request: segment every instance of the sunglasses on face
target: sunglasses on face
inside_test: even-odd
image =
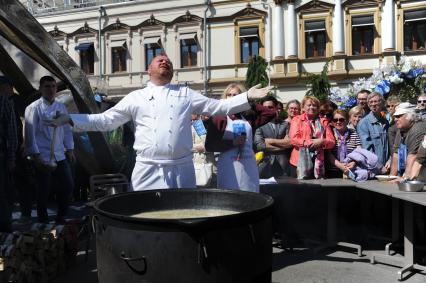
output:
[[[394,108],[397,106],[395,105],[386,105],[386,108]]]
[[[426,104],[426,100],[418,100],[417,103],[420,104]]]
[[[321,117],[332,118],[332,113],[327,113],[322,112],[319,114]]]
[[[333,122],[337,123],[338,122],[343,123],[347,120],[344,118],[335,118],[334,117]]]

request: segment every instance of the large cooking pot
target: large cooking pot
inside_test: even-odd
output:
[[[273,199],[268,195],[239,191],[208,189],[169,189],[126,193],[105,197],[96,201],[94,206],[95,212],[94,221],[96,233],[96,242],[98,277],[100,283],[140,282],[149,283],[214,283],[240,282],[249,283],[271,283],[272,247],[272,211]],[[239,213],[223,216],[180,219],[146,219],[131,216],[143,212],[171,209],[219,209],[236,211]]]

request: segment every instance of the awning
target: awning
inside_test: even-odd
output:
[[[240,28],[240,30],[239,37],[242,38],[255,37],[259,37],[258,32],[258,28],[256,27],[250,27],[246,28]]]
[[[357,17],[352,17],[352,27],[369,26],[374,26],[374,17],[372,16],[359,16]]]
[[[86,51],[90,49],[91,48],[93,48],[93,43],[82,43],[75,47],[75,50],[80,51]]]
[[[192,40],[196,41],[197,39],[197,33],[186,33],[184,34],[180,34],[179,39],[182,40]]]
[[[426,10],[418,10],[414,11],[408,11],[404,13],[404,22],[408,22],[417,21],[426,20]]]
[[[126,40],[118,40],[116,41],[111,41],[110,46],[111,47],[118,47],[127,48]]]
[[[325,21],[312,21],[308,22],[305,22],[305,32],[306,32],[325,31]]]
[[[161,41],[160,37],[146,37],[148,38],[144,38],[143,43],[146,44],[156,44],[161,45]]]

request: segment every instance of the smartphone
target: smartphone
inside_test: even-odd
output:
[[[348,177],[354,181],[356,181],[356,175],[350,170],[349,169],[348,176]]]

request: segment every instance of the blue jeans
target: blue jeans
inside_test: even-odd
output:
[[[52,172],[45,172],[36,168],[36,177],[38,186],[37,191],[37,209],[38,221],[44,223],[48,222],[47,206],[49,195],[52,190],[56,192],[56,198],[58,207],[56,220],[62,220],[66,215],[74,186],[74,182],[72,177],[71,168],[67,159],[57,162],[57,168]]]

